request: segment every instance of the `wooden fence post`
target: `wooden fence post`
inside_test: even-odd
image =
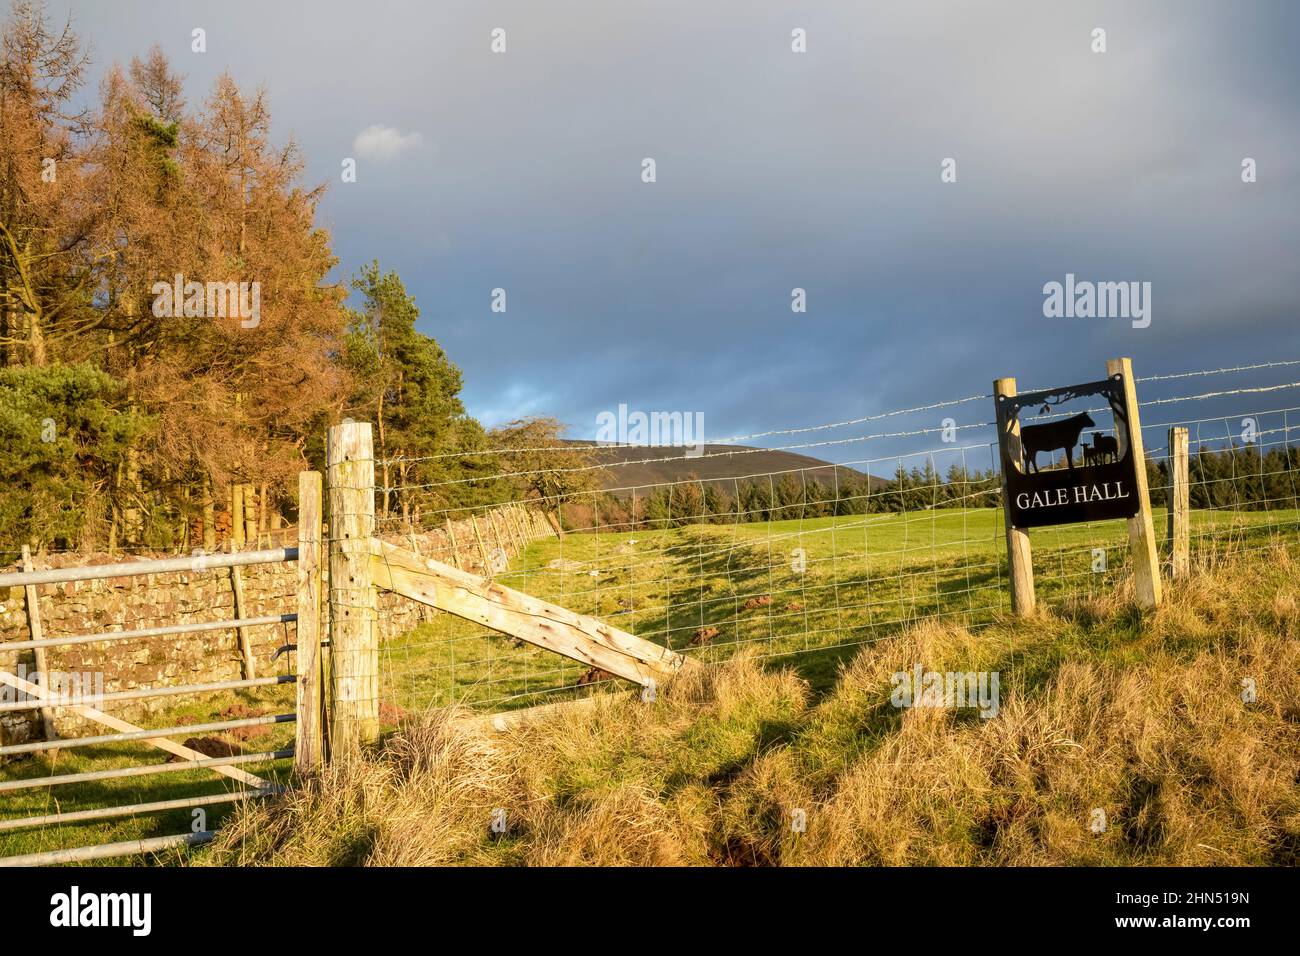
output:
[[[321,637],[322,559],[322,476],[320,472],[308,471],[299,474],[298,570],[296,655],[297,685],[295,768],[301,773],[311,772],[319,766],[323,753],[322,664],[320,650]]]
[[[331,730],[331,759],[357,751],[359,745],[378,737],[378,599],[371,577],[370,559],[375,532],[375,488],[372,428],[369,423],[348,422],[329,428],[327,442],[329,517],[329,625],[333,687]]]
[[[496,552],[503,551],[500,529],[499,529],[497,512],[494,510],[487,512],[487,518],[490,530],[491,530]]]
[[[245,529],[245,540],[248,547],[255,549],[260,546],[258,515],[258,504],[255,486],[251,483],[243,484]]]
[[[1169,489],[1167,529],[1171,558],[1171,576],[1175,579],[1185,578],[1190,572],[1189,487],[1189,433],[1186,427],[1169,428],[1168,439],[1170,485]]]
[[[1012,524],[1009,493],[1004,464],[1002,470],[1003,507],[1008,558],[1008,569],[1013,612],[1021,616],[1030,616],[1035,613],[1036,599],[1032,560],[1032,548],[1027,532],[1016,528]],[[1015,377],[995,379],[994,386],[995,402],[998,396],[1014,397],[1017,393]],[[1019,440],[1019,423],[1017,419],[1012,427],[1011,436]],[[1004,437],[999,435],[1000,448]]]
[[[517,506],[512,506],[509,511],[509,522],[512,536],[517,542],[516,546],[518,554],[522,555],[527,546],[527,540],[522,528]]]
[[[474,514],[471,513],[470,518],[479,551],[482,564],[481,574],[485,577],[492,577],[493,573],[488,558],[487,551]]]
[[[511,515],[511,510],[509,505],[502,509],[500,517],[505,532],[504,536],[506,545],[512,550],[518,549],[518,541]]]
[[[204,551],[208,553],[216,552],[217,544],[215,513],[216,515],[211,475],[205,472],[203,480],[202,501],[202,546]]]
[[[25,586],[25,599],[31,641],[43,641],[43,629],[40,614],[37,587],[29,584]],[[42,646],[33,649],[34,660],[40,685],[50,691],[51,683],[45,650]],[[46,740],[57,740],[52,708],[42,706],[39,711]],[[29,544],[22,544],[21,551],[23,571],[30,572],[34,570]]]
[[[231,546],[233,550],[243,550],[245,542],[244,498],[241,485],[233,482],[230,487],[231,521]]]
[[[256,678],[256,666],[248,627],[237,627],[237,633],[241,656],[243,678],[252,680]],[[236,620],[245,617],[245,602],[241,569],[233,565],[230,569],[234,613]],[[235,553],[237,549],[232,538],[230,552]]]
[[[445,517],[445,525],[452,554],[453,563],[458,570],[464,570],[459,552],[459,548],[451,518]]]
[[[1129,542],[1134,569],[1137,603],[1144,608],[1155,608],[1161,603],[1162,589],[1149,492],[1148,476],[1131,358],[1119,358],[1107,360],[1107,375],[1121,375],[1123,379],[1125,412],[1130,455],[1134,464],[1139,510],[1138,514],[1128,520]]]

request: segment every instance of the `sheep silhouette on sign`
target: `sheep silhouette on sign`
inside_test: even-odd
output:
[[[1042,451],[1052,452],[1058,449],[1065,450],[1067,466],[1072,472],[1074,449],[1084,428],[1096,426],[1094,422],[1086,412],[1069,417],[1060,421],[1035,425],[1022,425],[1020,435],[1025,473],[1040,472],[1036,456]]]
[[[1085,457],[1090,457],[1098,464],[1105,463],[1108,459],[1113,462],[1118,460],[1118,439],[1112,436],[1104,436],[1094,433],[1092,449],[1085,448]]]

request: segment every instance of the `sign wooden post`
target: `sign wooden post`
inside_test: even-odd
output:
[[[1171,576],[1175,579],[1185,578],[1190,572],[1189,525],[1189,438],[1188,429],[1184,427],[1169,428],[1168,439],[1170,484],[1169,489],[1167,527],[1171,558]]]
[[[1135,466],[1138,513],[1128,519],[1128,530],[1138,604],[1145,608],[1156,608],[1161,602],[1162,590],[1149,490],[1143,441],[1131,359],[1119,358],[1107,360],[1107,372],[1109,376],[1121,375],[1123,380],[1123,398],[1126,417],[1125,433],[1129,443],[1128,453]]]
[[[1002,470],[1002,487],[1010,585],[1013,612],[1022,616],[1031,616],[1035,613],[1036,601],[1032,563],[1032,551],[1028,533],[1013,526],[1007,473],[1004,466]],[[1001,396],[1012,397],[1016,395],[1016,378],[1001,378],[994,381],[994,398]],[[1019,426],[1017,422],[1013,427],[1012,438],[1019,439]]]
[[[297,685],[295,768],[301,773],[311,772],[319,766],[323,753],[323,728],[321,638],[322,561],[322,476],[320,472],[308,471],[299,474],[298,562],[296,659]]]
[[[375,476],[371,423],[347,422],[329,429],[327,441],[329,516],[329,619],[333,697],[330,742],[332,759],[355,752],[360,744],[377,739],[379,730],[378,687],[378,599],[371,575],[372,540],[375,533]]]

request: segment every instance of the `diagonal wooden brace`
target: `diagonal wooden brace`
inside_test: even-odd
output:
[[[661,683],[683,668],[700,665],[676,652],[600,621],[494,582],[383,542],[376,542],[371,569],[374,585],[472,621],[644,686],[652,682]]]

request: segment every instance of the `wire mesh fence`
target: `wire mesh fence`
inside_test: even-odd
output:
[[[921,619],[935,617],[975,629],[1010,613],[997,443],[992,435],[990,395],[980,395],[822,425],[769,431],[711,442],[694,463],[658,447],[614,461],[558,469],[602,472],[604,487],[550,498],[521,497],[467,510],[478,521],[500,508],[521,509],[542,532],[505,562],[484,561],[494,581],[604,620],[628,632],[703,660],[721,660],[743,647],[765,656],[795,658],[812,676],[832,669],[853,647],[888,636]],[[1201,563],[1237,551],[1294,543],[1300,515],[1299,451],[1292,432],[1300,407],[1264,403],[1300,384],[1284,382],[1153,397],[1141,402],[1149,484],[1158,535],[1163,539],[1170,480],[1167,433],[1174,426],[1189,429],[1192,557]],[[452,615],[440,614],[381,648],[380,690],[385,716],[392,721],[429,707],[457,703],[500,710],[570,698],[612,680],[612,676]],[[1040,600],[1082,599],[1121,586],[1130,573],[1127,525],[1121,520],[1048,527],[1031,532],[1035,581]],[[703,471],[709,459],[758,462],[765,451],[833,450],[837,463],[751,471],[724,478],[694,476],[649,484],[620,484],[620,468],[663,461]],[[1202,376],[1247,373],[1299,364],[1278,362],[1150,377],[1148,386]],[[901,419],[899,428],[848,437],[809,437],[887,418]],[[771,448],[722,448],[718,446],[781,436],[801,439]],[[454,480],[385,489],[388,496],[465,482]],[[425,513],[426,523],[464,518],[465,508]],[[406,517],[379,520],[380,534],[399,535]],[[1110,408],[1092,409],[1099,433],[1109,427]],[[1217,415],[1196,414],[1213,400]],[[870,453],[887,442],[893,447],[888,455]],[[949,417],[963,407],[970,421]]]

